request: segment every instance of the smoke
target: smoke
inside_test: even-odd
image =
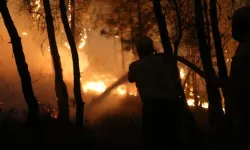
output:
[[[56,108],[56,98],[54,88],[54,76],[52,62],[48,46],[47,33],[37,29],[36,25],[33,24],[32,20],[28,19],[26,12],[19,12],[18,5],[14,0],[8,0],[8,6],[13,20],[21,38],[26,59],[31,74],[34,91],[36,96],[41,103],[52,103]],[[125,72],[122,68],[122,61],[119,38],[109,38],[101,37],[98,30],[92,30],[90,26],[88,30],[85,47],[79,50],[80,67],[83,83],[91,80],[94,75],[99,74],[110,74],[118,79]],[[8,34],[2,19],[0,19],[0,45],[1,49],[0,62],[0,96],[1,94],[0,102],[4,103],[0,106],[7,110],[11,107],[21,109],[26,107],[26,106],[21,89],[20,79],[16,68],[15,61],[13,57],[12,48]],[[73,99],[73,71],[71,55],[70,51],[65,44],[65,34],[61,32],[57,36],[57,43],[61,59],[63,70],[64,79],[68,87],[70,99]],[[122,98],[115,96],[110,97],[106,97],[102,103],[102,107],[96,105],[96,109],[90,108],[94,111],[88,111],[93,114],[97,110],[101,115],[106,111],[110,111],[112,108],[117,109],[122,102],[117,100]],[[86,93],[85,92],[83,98],[87,103],[97,96]],[[129,53],[125,53],[126,65],[126,69],[133,56]]]

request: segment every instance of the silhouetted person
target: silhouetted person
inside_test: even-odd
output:
[[[249,135],[250,137],[250,113],[249,109],[250,103],[250,66],[250,7],[242,7],[235,12],[233,16],[232,25],[232,35],[235,40],[239,42],[239,45],[236,50],[234,57],[232,58],[231,69],[229,79],[229,99],[235,115],[237,127],[241,137],[244,137],[245,140],[250,140]]]
[[[154,49],[153,42],[148,36],[143,36],[137,43],[137,52],[140,59],[130,64],[129,68],[128,79],[131,83],[135,82],[137,88],[143,104],[142,113],[142,122],[146,149],[155,150],[159,150],[164,149],[169,146],[171,147],[174,145],[176,149],[176,144],[177,135],[180,128],[179,106],[178,95],[177,91],[175,87],[176,81],[175,82],[176,77],[174,74],[174,64],[169,61],[161,54],[156,54],[156,51]]]

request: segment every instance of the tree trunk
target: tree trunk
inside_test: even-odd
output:
[[[61,63],[59,54],[56,41],[52,15],[51,12],[50,4],[49,0],[43,0],[43,4],[46,16],[47,31],[49,40],[50,48],[51,49],[50,51],[52,56],[54,69],[55,73],[55,88],[56,94],[58,101],[58,107],[59,111],[58,118],[59,120],[65,123],[68,123],[69,119],[69,111],[68,96],[66,84],[64,83],[63,78]]]
[[[179,2],[178,4],[177,0],[173,0],[172,2],[174,3],[176,15],[177,20],[176,23],[177,21],[176,34],[177,36],[175,41],[174,44],[174,55],[178,55],[179,46],[182,38],[183,33],[182,32],[182,23],[181,16],[179,8]]]
[[[204,7],[203,7],[204,9],[203,10],[205,17],[204,16],[205,20],[204,22],[205,28],[205,37],[207,38],[205,38],[208,44],[209,49],[211,50],[211,43],[212,45],[211,40],[210,32],[211,34],[210,28],[210,24],[208,10],[209,12],[207,1],[205,0],[203,2]]]
[[[164,49],[164,53],[169,56],[173,56],[174,55],[172,47],[170,41],[167,29],[167,24],[166,26],[165,18],[162,13],[161,8],[160,0],[154,0],[153,3],[154,7],[155,15],[159,28],[162,44]],[[178,82],[178,87],[181,92],[179,93],[182,93],[183,101],[186,106],[188,106],[185,99],[185,96],[183,88],[181,84],[181,81],[179,75],[179,70],[177,64],[177,59],[175,59],[176,71],[176,77],[179,83]]]
[[[154,11],[155,13],[155,17],[157,21],[159,29],[161,40],[164,51],[165,54],[169,56],[172,56],[173,55],[173,51],[169,37],[166,24],[165,18],[162,12],[160,1],[161,0],[153,0]]]
[[[82,99],[81,90],[80,74],[79,59],[76,45],[73,34],[71,31],[67,17],[66,11],[65,0],[60,0],[60,8],[61,16],[64,28],[71,50],[73,63],[74,81],[74,93],[76,105],[76,125],[81,128],[83,125],[84,103]]]
[[[143,24],[142,16],[141,1],[139,0],[137,0],[137,8],[138,18],[139,32],[139,36],[142,36],[144,33],[145,32]]]
[[[192,74],[193,82],[193,91],[194,95],[195,107],[198,108],[199,106],[199,101],[198,96],[197,85],[196,74],[193,70]]]
[[[13,52],[18,72],[21,80],[22,90],[25,99],[28,106],[28,121],[31,123],[36,123],[39,119],[39,106],[36,98],[33,91],[30,73],[29,74],[28,66],[26,62],[21,41],[21,39],[18,34],[17,30],[10,15],[9,11],[7,7],[7,1],[5,0],[0,0],[0,11],[2,15],[4,22],[10,37],[13,49]]]
[[[130,4],[130,10],[129,8],[130,12],[130,21],[131,35],[131,49],[135,57],[136,57],[137,54],[136,54],[134,46],[135,45],[134,42],[134,34],[133,23],[132,8],[132,4]]]
[[[226,100],[226,96],[225,83],[228,81],[227,68],[224,55],[223,48],[222,46],[220,33],[218,23],[219,25],[217,14],[217,1],[215,0],[210,0],[210,14],[211,20],[212,32],[215,45],[215,49],[217,61],[217,65],[219,70],[219,75],[220,83],[222,83],[221,87],[222,89],[223,94],[225,99],[225,103],[227,104]],[[227,111],[229,110],[228,107],[225,107],[226,113],[230,113]]]
[[[204,24],[202,7],[201,2],[200,0],[194,0],[195,10],[195,18],[197,31],[198,37],[199,49],[203,67],[205,75],[206,87],[208,95],[209,107],[209,123],[211,128],[213,128],[217,126],[215,125],[219,125],[223,115],[221,97],[219,90],[217,85],[213,83],[216,79],[216,76],[214,68],[212,63],[210,50],[208,45],[206,41]]]
[[[177,64],[177,60],[175,56],[174,58],[175,61],[174,61],[176,68],[176,79],[177,83],[176,84],[177,88],[180,92],[180,99],[182,104],[183,110],[184,124],[188,132],[192,139],[193,140],[195,141],[197,136],[195,120],[194,121],[194,117],[187,104],[187,103],[183,87],[182,88],[181,80],[179,74],[179,70]],[[165,21],[165,18],[162,12],[160,1],[161,0],[153,0],[154,11],[155,13],[155,17],[157,21],[161,38],[162,44],[164,49],[164,53],[168,56],[174,56],[173,50],[171,44],[168,33],[167,29],[167,25]]]
[[[222,133],[224,137],[220,139],[223,139],[225,143],[232,143],[234,132],[234,119],[232,109],[230,109],[234,106],[230,106],[233,104],[228,103],[228,96],[226,88],[226,84],[228,81],[227,67],[226,65],[224,53],[222,45],[219,27],[219,24],[217,14],[217,1],[215,0],[210,0],[210,14],[212,30],[213,38],[215,46],[216,57],[217,59],[217,64],[219,71],[219,79],[221,84],[221,88],[223,93],[224,99],[225,113],[226,115],[224,125],[222,129],[223,132]]]

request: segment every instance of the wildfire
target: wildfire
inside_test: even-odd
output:
[[[32,14],[32,17],[38,19],[39,19],[40,15],[41,14],[37,14],[37,13],[41,7],[41,0],[35,0],[35,2],[31,2],[30,4],[33,8],[35,13]]]
[[[101,93],[105,91],[107,87],[106,86],[103,81],[97,81],[95,82],[92,81],[88,82],[82,86],[84,92],[93,91],[98,92],[96,93]]]
[[[187,104],[190,106],[195,106],[195,102],[194,99],[187,99]]]
[[[111,75],[107,74],[103,74],[101,75],[94,75],[93,78],[95,79],[89,80],[87,81],[82,84],[82,89],[85,93],[89,93],[90,92],[98,95],[104,92],[108,87],[110,85],[116,81],[119,80]],[[114,92],[111,93],[113,93],[120,96],[124,96],[128,94],[129,95],[134,96],[138,96],[136,88],[133,88],[132,86],[124,84],[123,84],[114,89]]]
[[[81,36],[80,42],[78,48],[81,49],[85,46],[87,38],[87,33],[85,28],[84,28],[82,33],[80,33],[80,38]]]
[[[195,100],[193,99],[187,99],[187,102],[188,106],[192,106],[191,107],[195,106]],[[199,104],[197,105],[199,105],[203,108],[208,109],[209,104],[207,103],[209,102],[199,102]]]

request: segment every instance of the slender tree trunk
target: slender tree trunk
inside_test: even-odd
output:
[[[60,8],[61,16],[64,28],[71,50],[73,63],[74,81],[74,93],[76,105],[76,125],[81,128],[83,125],[84,103],[82,99],[81,90],[80,78],[80,74],[79,59],[76,45],[73,34],[71,31],[67,17],[66,11],[65,0],[60,0]]]
[[[175,75],[176,73],[176,79],[177,83],[176,84],[177,88],[180,92],[180,98],[183,108],[184,122],[185,128],[186,126],[187,131],[191,137],[193,141],[195,141],[197,136],[195,120],[194,121],[194,117],[187,104],[187,103],[183,87],[182,88],[181,80],[179,74],[179,70],[177,64],[177,59],[174,59],[175,67],[176,65],[176,70]],[[164,15],[163,15],[161,7],[160,0],[153,0],[154,11],[155,13],[155,17],[157,21],[160,33],[162,44],[164,49],[164,53],[168,56],[175,56],[173,52],[167,29],[167,26]]]
[[[69,119],[69,110],[68,97],[67,88],[65,83],[63,80],[63,76],[62,71],[61,62],[58,50],[55,36],[55,32],[54,28],[52,15],[51,12],[50,4],[49,0],[43,0],[43,4],[46,16],[47,31],[49,40],[50,48],[51,49],[50,51],[52,56],[54,69],[55,73],[55,88],[56,94],[58,101],[58,107],[59,111],[58,118],[59,120],[65,123],[68,123]]]
[[[220,139],[223,139],[225,143],[233,143],[235,139],[234,138],[234,123],[233,118],[234,120],[232,109],[230,109],[234,106],[230,106],[233,104],[228,103],[228,96],[226,88],[226,84],[228,80],[227,68],[223,49],[221,39],[217,14],[217,1],[215,0],[210,0],[210,14],[212,30],[213,38],[215,46],[216,57],[217,59],[217,64],[219,71],[219,77],[224,98],[225,110],[226,115],[224,125],[222,129],[222,134],[224,137]]]
[[[219,75],[220,83],[222,83],[222,90],[225,100],[226,100],[226,96],[225,83],[228,81],[227,68],[224,55],[223,49],[221,41],[220,33],[219,29],[219,25],[217,14],[217,1],[215,0],[210,0],[210,14],[212,30],[213,37],[215,45],[216,56],[217,60],[217,64],[219,71]],[[229,114],[228,110],[229,111],[228,107],[225,108],[227,114],[228,112]],[[228,103],[225,101],[226,105]]]
[[[177,19],[176,23],[177,21],[177,27],[176,29],[177,37],[174,43],[174,55],[178,55],[179,46],[182,38],[183,33],[182,32],[182,24],[181,15],[180,13],[178,0],[173,0],[172,2],[174,3],[175,9]]]
[[[141,2],[140,0],[137,0],[137,7],[138,19],[139,31],[139,35],[142,36],[145,32],[144,26],[143,23],[142,15]]]
[[[153,0],[154,11],[155,13],[155,17],[157,21],[159,28],[160,35],[164,52],[166,55],[171,56],[173,55],[173,51],[169,37],[167,29],[166,24],[165,18],[162,12],[160,1],[161,0]]]
[[[36,123],[39,119],[39,106],[36,98],[33,91],[30,73],[29,74],[28,66],[26,62],[21,41],[21,39],[19,36],[16,28],[7,7],[7,1],[5,0],[0,0],[0,11],[2,15],[4,22],[10,37],[13,50],[13,52],[17,68],[21,81],[22,91],[25,99],[28,106],[28,121],[31,123]]]
[[[199,49],[203,67],[205,75],[206,86],[208,95],[209,107],[209,119],[210,127],[213,128],[220,124],[223,115],[221,97],[218,87],[215,83],[216,77],[215,71],[213,67],[210,50],[208,45],[206,41],[204,24],[202,7],[201,2],[200,0],[194,0],[195,10],[195,18],[197,31],[198,37]]]
[[[119,29],[120,35],[121,49],[121,66],[122,64],[121,68],[122,66],[122,70],[124,73],[126,69],[125,68],[125,64],[124,49],[124,44],[122,40],[123,37],[122,24],[121,12],[119,9],[118,19],[120,24]]]
[[[203,11],[205,16],[204,19],[205,17],[204,25],[205,23],[205,34],[206,40],[208,44],[209,49],[211,50],[211,46],[212,42],[211,44],[211,39],[210,32],[211,34],[210,28],[210,24],[208,10],[209,12],[208,7],[208,5],[206,0],[204,0],[203,3],[204,7]]]
[[[132,8],[132,4],[130,4],[130,10],[129,8],[130,12],[130,21],[131,35],[131,49],[134,55],[136,55],[136,53],[134,47],[134,32],[133,25],[133,21],[132,10],[133,12]]]
[[[199,101],[198,97],[197,86],[196,73],[194,72],[192,72],[193,76],[193,91],[194,95],[195,107],[198,108],[199,106]]]
[[[160,33],[161,37],[162,44],[164,49],[164,53],[169,56],[173,56],[174,55],[172,47],[170,41],[166,25],[165,18],[162,13],[161,8],[160,0],[154,0],[153,2],[155,14],[156,19],[158,23]],[[177,64],[177,59],[175,59],[176,71],[176,77],[179,83],[178,82],[178,87],[182,94],[182,99],[185,105],[188,106],[186,101],[184,92],[179,75],[179,70]]]
[[[197,91],[197,88],[198,84],[197,83],[197,76],[195,72],[193,70],[193,89],[194,95],[195,107],[198,108],[199,106],[198,89]],[[195,55],[191,56],[193,57],[193,63],[197,62],[196,61],[196,56]]]

